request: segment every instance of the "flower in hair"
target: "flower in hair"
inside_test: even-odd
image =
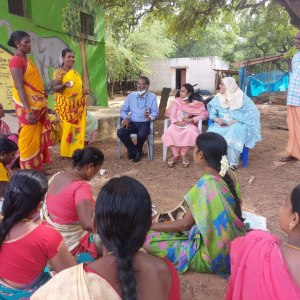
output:
[[[221,171],[220,169],[219,175],[223,177],[225,176],[227,171],[228,171],[230,166],[229,167],[229,163],[227,157],[224,155],[223,154],[221,161],[220,160],[221,166]]]

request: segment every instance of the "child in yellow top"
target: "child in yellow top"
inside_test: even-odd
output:
[[[18,147],[14,142],[9,139],[5,138],[1,138],[0,141],[0,198],[4,196],[5,190],[9,180],[10,180],[10,172],[8,168],[7,167],[13,160],[14,159],[18,149]]]

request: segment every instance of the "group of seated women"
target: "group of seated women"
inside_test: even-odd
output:
[[[95,203],[92,197],[91,188],[88,182],[94,177],[103,163],[104,157],[100,149],[89,147],[74,152],[72,171],[56,173],[49,183],[40,171],[22,170],[11,177],[6,189],[2,211],[3,219],[0,224],[0,299],[173,299],[180,299],[180,287],[178,275],[190,270],[203,273],[215,273],[224,277],[231,273],[225,299],[286,299],[287,294],[292,299],[299,299],[300,251],[300,185],[295,187],[290,198],[283,203],[280,213],[280,226],[288,236],[287,242],[281,242],[277,237],[262,231],[246,232],[241,213],[241,198],[238,181],[227,160],[227,143],[221,135],[211,132],[197,136],[193,154],[195,164],[199,166],[199,180],[184,198],[188,208],[183,218],[172,222],[153,223],[151,199],[147,190],[139,181],[127,176],[110,179],[101,189]],[[40,209],[46,219],[41,222],[33,222]],[[83,252],[88,256],[79,257]]]
[[[180,299],[179,275],[189,270],[204,273],[214,273],[226,277],[231,274],[225,299],[287,299],[298,299],[300,295],[300,185],[295,186],[290,198],[285,201],[280,212],[280,226],[288,236],[287,242],[281,242],[277,237],[262,231],[247,232],[243,222],[239,184],[227,158],[229,146],[224,137],[216,132],[207,132],[196,136],[193,154],[194,163],[199,167],[199,180],[183,198],[187,209],[183,218],[170,222],[153,222],[151,199],[147,190],[139,181],[127,176],[112,178],[101,189],[95,202],[93,198],[90,182],[98,172],[104,162],[104,155],[98,148],[90,147],[75,151],[72,158],[73,164],[71,171],[58,172],[48,182],[42,172],[27,170],[22,170],[12,176],[7,173],[0,231],[0,299],[138,299]],[[15,156],[17,148],[10,139],[0,139],[0,166],[3,170]],[[202,114],[193,114],[191,125]],[[190,128],[181,124],[173,131]],[[41,211],[41,220],[35,221]],[[248,125],[238,121],[247,129]],[[183,150],[183,163],[186,154]],[[179,100],[175,107],[181,105]]]
[[[201,120],[206,120],[208,117],[213,124],[209,126],[208,131],[218,133],[224,137],[228,146],[228,159],[232,169],[236,169],[239,164],[240,155],[243,151],[244,147],[253,148],[257,142],[261,140],[260,129],[260,115],[258,110],[253,102],[238,86],[233,77],[227,77],[222,79],[220,86],[220,92],[207,104],[208,112],[206,111],[204,103],[194,100],[194,90],[192,84],[184,84],[181,88],[179,98],[175,98],[167,112],[167,116],[170,118],[171,124],[162,137],[163,144],[168,147],[171,147],[173,155],[168,161],[168,166],[172,167],[176,164],[181,154],[183,166],[185,167],[189,166],[189,161],[187,157],[187,153],[190,146],[194,146],[197,137],[199,133],[197,123]]]

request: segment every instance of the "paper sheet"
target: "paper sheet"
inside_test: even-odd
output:
[[[245,219],[244,222],[245,223],[247,228],[252,229],[258,229],[266,231],[268,231],[267,226],[266,218],[262,216],[246,211],[242,211],[242,217]]]

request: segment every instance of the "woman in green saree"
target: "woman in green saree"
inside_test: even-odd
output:
[[[149,253],[161,257],[166,257],[172,262],[181,274],[189,269],[197,272],[214,273],[225,275],[230,273],[229,248],[230,242],[237,237],[245,234],[246,231],[241,214],[240,192],[238,183],[234,173],[229,170],[229,164],[226,156],[227,152],[227,143],[221,135],[211,132],[198,135],[193,155],[195,163],[199,165],[203,172],[203,174],[197,183],[184,197],[188,209],[183,219],[164,223],[156,223],[152,224],[151,230],[148,234],[144,247]]]

